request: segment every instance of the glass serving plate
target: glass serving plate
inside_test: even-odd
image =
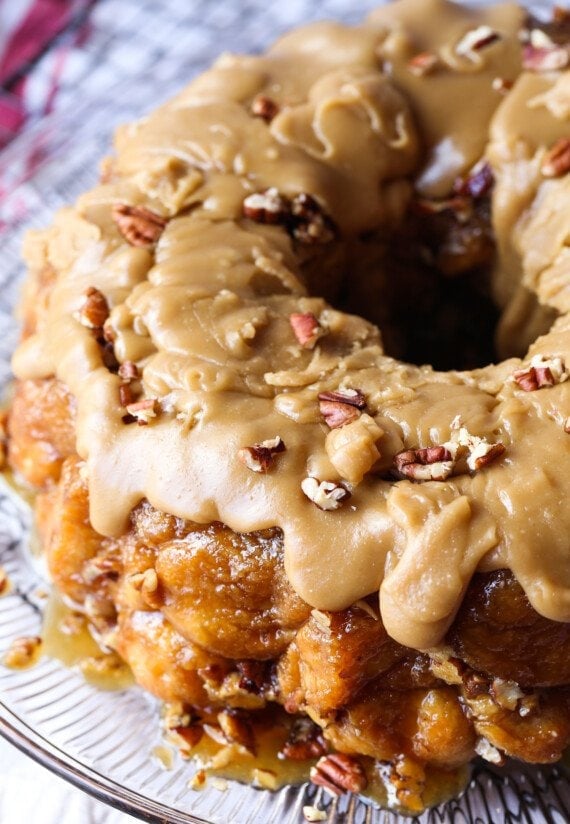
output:
[[[0,275],[0,386],[7,390],[10,379],[9,357],[17,341],[17,325],[11,317],[23,271],[20,259],[21,233],[30,228],[48,225],[55,209],[69,202],[96,180],[98,160],[109,150],[111,134],[116,124],[135,118],[171,94],[218,53],[238,42],[243,52],[269,44],[280,31],[316,16],[358,21],[378,0],[361,1],[357,12],[346,0],[326,0],[318,5],[299,0],[283,9],[260,0],[247,0],[237,7],[228,0],[214,4],[171,2],[166,15],[159,2],[121,1],[125,21],[112,25],[108,39],[100,38],[92,60],[121,63],[121,35],[128,36],[131,48],[151,15],[155,40],[138,50],[137,66],[116,85],[99,84],[101,91],[85,102],[43,121],[10,146],[0,158],[0,236],[2,252]],[[313,786],[287,787],[274,793],[231,782],[224,792],[211,785],[198,792],[187,785],[195,769],[174,752],[170,770],[151,754],[161,741],[157,703],[137,687],[115,692],[100,691],[86,682],[80,674],[53,659],[43,658],[30,669],[18,671],[0,666],[0,733],[34,759],[97,798],[149,822],[204,822],[211,824],[285,824],[303,821],[302,806],[313,803],[326,810],[329,824],[395,824],[409,820],[350,796],[334,799]],[[418,822],[461,822],[465,824],[564,822],[570,821],[570,774],[563,765],[537,769],[514,763],[501,771],[477,761],[470,782],[462,796],[421,815]],[[40,634],[48,587],[41,565],[29,551],[32,520],[29,507],[6,483],[0,487],[0,563],[9,574],[10,592],[0,599],[0,657],[16,637]],[[160,49],[160,43],[166,44],[173,29],[177,34],[175,48]],[[108,12],[113,0],[102,0],[102,13]]]

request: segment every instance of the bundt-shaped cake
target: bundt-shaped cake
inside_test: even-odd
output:
[[[51,229],[29,233],[25,252],[29,270],[21,306],[23,338],[12,362],[17,381],[8,424],[10,465],[35,489],[38,528],[55,587],[73,610],[84,614],[99,640],[129,663],[136,681],[169,705],[177,736],[191,750],[203,731],[255,751],[255,729],[291,718],[280,757],[311,765],[312,780],[333,792],[362,791],[381,774],[397,804],[413,812],[430,801],[429,776],[457,770],[478,754],[498,764],[507,756],[538,763],[557,761],[570,739],[570,449],[570,15],[557,8],[552,21],[537,21],[511,3],[474,11],[443,0],[399,0],[381,7],[361,27],[315,24],[286,35],[262,56],[224,56],[171,102],[117,133],[115,155],[103,163],[100,185],[58,214]]]

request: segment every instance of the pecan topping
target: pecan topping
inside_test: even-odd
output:
[[[483,468],[502,455],[506,451],[505,447],[501,442],[489,443],[486,439],[473,435],[464,427],[460,425],[459,419],[456,419],[452,424],[453,431],[450,446],[455,445],[468,449],[467,465],[470,470],[474,472]]]
[[[317,201],[310,195],[306,193],[301,193],[294,198],[291,205],[292,222],[290,232],[297,241],[307,245],[328,243],[335,238],[335,228],[331,219],[325,214]]]
[[[127,419],[123,418],[124,422],[128,423],[136,421],[139,425],[148,425],[149,421],[157,416],[159,408],[158,402],[156,398],[146,398],[127,405],[126,410],[128,414]]]
[[[265,473],[271,469],[274,465],[275,455],[286,451],[286,447],[280,436],[258,443],[250,447],[244,447],[238,451],[238,457],[250,470],[260,473]]]
[[[0,595],[6,594],[9,588],[9,579],[6,571],[4,567],[0,565]]]
[[[265,95],[259,94],[253,101],[251,107],[251,111],[254,116],[260,117],[267,122],[269,122],[279,113],[279,105],[271,98]]]
[[[274,186],[267,190],[249,195],[243,201],[242,210],[245,217],[263,224],[278,224],[283,225],[294,239],[301,243],[309,245],[320,243],[327,243],[334,239],[336,231],[333,221],[326,215],[318,202],[309,193],[301,193],[295,196],[292,200],[280,194]]]
[[[308,760],[321,757],[326,754],[327,750],[326,743],[323,737],[321,728],[308,718],[299,718],[294,722],[288,739],[278,756],[292,760]]]
[[[323,400],[319,400],[319,409],[330,429],[334,429],[339,428],[357,419],[360,415],[360,411],[353,405],[342,402]]]
[[[237,661],[236,667],[239,674],[239,688],[248,692],[260,695],[269,690],[272,685],[272,667],[271,662],[251,660]]]
[[[513,85],[513,81],[500,77],[495,77],[492,82],[492,86],[493,90],[501,94],[505,95],[512,89]]]
[[[319,508],[325,511],[330,511],[335,510],[341,507],[343,503],[351,497],[350,491],[341,484],[329,481],[320,481],[316,478],[312,477],[306,477],[301,484],[301,488],[304,494]]]
[[[119,399],[121,407],[126,407],[133,404],[135,400],[131,386],[127,383],[122,383],[119,387]]]
[[[334,795],[340,795],[345,792],[361,793],[366,787],[368,782],[360,762],[352,756],[342,753],[333,753],[319,759],[316,766],[310,769],[310,782],[324,788]]]
[[[564,360],[560,356],[546,357],[542,355],[537,355],[532,358],[528,367],[514,372],[512,378],[524,391],[528,392],[537,390],[546,387],[550,387],[565,381],[570,377],[570,373],[566,368]]]
[[[199,743],[203,736],[203,728],[198,724],[191,724],[187,726],[178,726],[173,728],[175,733],[181,738],[185,749],[191,749]]]
[[[305,805],[303,808],[303,815],[306,821],[311,822],[315,822],[326,821],[328,817],[326,812],[314,806],[309,805]]]
[[[505,765],[505,758],[503,754],[485,738],[481,737],[477,741],[474,748],[476,753],[485,760],[495,765],[500,766]]]
[[[42,639],[37,636],[27,636],[17,638],[13,641],[2,659],[2,663],[7,667],[14,669],[24,669],[36,663],[38,658],[42,643]]]
[[[475,29],[468,31],[455,47],[455,52],[459,55],[467,57],[469,59],[473,59],[473,53],[479,51],[500,39],[499,33],[487,25],[481,25]]]
[[[554,144],[544,157],[541,166],[541,171],[544,176],[550,178],[559,177],[570,171],[570,138],[561,137]]]
[[[454,184],[454,191],[457,195],[462,196],[470,197],[476,200],[487,195],[493,186],[494,182],[494,176],[490,164],[486,161],[481,161],[476,164],[465,178],[458,178]]]
[[[83,303],[74,316],[81,324],[87,328],[95,330],[100,330],[109,316],[109,307],[106,299],[102,292],[94,287],[90,287],[85,290]]]
[[[523,698],[524,694],[519,685],[515,681],[499,678],[495,678],[490,686],[489,693],[495,702],[501,707],[510,711],[517,710],[519,700]]]
[[[313,349],[319,339],[327,332],[314,314],[309,311],[304,313],[294,313],[290,315],[289,320],[294,333],[297,340],[302,347],[308,349]]]
[[[142,206],[132,206],[125,204],[114,204],[112,211],[112,217],[120,233],[130,245],[140,247],[147,247],[156,243],[160,237],[167,223],[167,219]]]
[[[284,223],[289,214],[289,205],[287,200],[281,196],[276,188],[272,187],[262,192],[255,193],[248,196],[244,199],[242,209],[245,217],[259,223],[266,224],[277,224]]]
[[[567,417],[564,424],[564,432],[570,434],[570,417]]]
[[[236,743],[242,746],[247,750],[255,755],[257,748],[253,728],[247,716],[244,712],[237,709],[227,709],[218,713],[217,719],[220,727],[226,738],[230,742]]]
[[[553,44],[551,47],[536,47],[531,43],[524,45],[523,50],[522,62],[523,68],[532,71],[541,72],[556,71],[564,68],[569,64],[570,54],[566,47]]]
[[[366,399],[363,393],[359,390],[348,388],[331,392],[327,391],[318,393],[318,397],[319,401],[323,401],[336,402],[353,406],[362,411],[366,406]]]
[[[421,52],[410,59],[407,65],[409,71],[416,76],[421,77],[433,72],[440,62],[438,56],[431,52]]]
[[[397,473],[406,478],[417,481],[435,480],[439,481],[444,480],[452,473],[454,466],[454,460],[450,451],[444,445],[402,451],[395,456],[394,463]]]
[[[123,380],[128,382],[139,378],[139,371],[137,365],[132,361],[125,361],[121,363],[118,369],[118,373],[119,377]]]

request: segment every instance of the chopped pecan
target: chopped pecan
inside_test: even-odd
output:
[[[260,473],[266,473],[273,467],[275,460],[275,455],[286,451],[286,447],[280,436],[257,443],[250,447],[241,448],[238,452],[239,459],[251,470]]]
[[[567,369],[564,360],[559,356],[551,356],[537,355],[532,358],[528,367],[518,370],[513,373],[512,378],[524,391],[528,392],[562,383],[570,377],[570,373]]]
[[[462,196],[470,197],[476,200],[487,195],[493,186],[494,182],[494,176],[490,164],[486,161],[480,161],[471,170],[465,178],[458,178],[454,184],[454,191],[457,195]]]
[[[339,428],[357,419],[361,414],[359,410],[353,405],[342,402],[323,400],[319,400],[319,409],[330,429],[334,429]]]
[[[302,810],[305,820],[309,822],[315,822],[326,821],[328,817],[326,811],[320,809],[315,806],[309,805],[305,805]]]
[[[251,111],[254,116],[260,117],[267,122],[269,122],[279,113],[279,105],[272,99],[266,95],[260,94],[255,97],[251,105]]]
[[[13,641],[2,659],[2,663],[7,667],[14,669],[24,669],[32,665],[37,661],[42,644],[42,639],[37,636],[26,636],[17,638]]]
[[[237,709],[226,709],[218,713],[217,719],[220,727],[229,742],[239,744],[251,753],[256,754],[257,748],[253,728],[248,717],[245,712]]]
[[[471,217],[473,210],[472,199],[456,195],[451,198],[440,200],[425,198],[416,198],[411,202],[410,207],[414,213],[421,216],[426,215],[430,216],[439,214],[443,212],[449,212],[460,222],[465,222]]]
[[[292,727],[287,741],[280,752],[279,757],[292,760],[307,760],[319,758],[327,753],[327,746],[323,736],[321,728],[315,724],[312,720],[306,717],[301,717],[295,721]]]
[[[119,387],[119,399],[121,407],[127,407],[135,402],[135,398],[133,394],[132,388],[129,383],[122,383]]]
[[[90,329],[96,330],[100,330],[109,316],[109,306],[107,300],[100,290],[94,287],[88,287],[84,293],[84,298],[81,306],[74,316],[82,325]]]
[[[429,52],[422,52],[412,57],[408,62],[407,67],[410,72],[416,76],[421,77],[431,73],[440,63],[439,57],[435,53]]]
[[[510,711],[516,710],[520,699],[524,698],[524,693],[516,682],[499,678],[495,678],[492,682],[489,689],[489,693],[495,702],[501,707]]]
[[[156,398],[146,398],[127,405],[126,409],[129,417],[137,421],[138,425],[147,425],[151,419],[156,418],[159,408],[158,402]],[[123,419],[126,423],[131,421]]]
[[[355,757],[342,753],[334,753],[321,757],[315,767],[311,768],[310,779],[312,783],[324,788],[334,795],[340,795],[345,792],[360,793],[366,788],[368,782],[364,771],[360,763]]]
[[[251,693],[259,695],[271,689],[274,674],[271,662],[251,660],[237,661],[236,667],[240,677],[239,684],[239,688]]]
[[[570,434],[570,417],[567,417],[564,423],[564,432]]]
[[[497,766],[501,766],[505,764],[505,758],[503,754],[485,738],[481,737],[477,741],[474,748],[476,753],[485,760]]]
[[[160,237],[167,223],[167,219],[142,206],[133,206],[126,204],[118,203],[112,207],[112,217],[120,233],[131,246],[146,247],[154,245]]]
[[[345,388],[340,390],[329,392],[330,391],[320,392],[318,396],[319,401],[325,401],[336,402],[353,406],[362,411],[366,406],[366,399],[363,393],[359,390],[349,388]]]
[[[328,481],[320,481],[314,477],[306,477],[301,484],[301,488],[304,494],[320,509],[324,511],[332,511],[339,508],[351,497],[351,493],[346,487],[339,483]]]
[[[493,90],[501,94],[506,95],[512,88],[514,84],[511,80],[501,77],[495,77],[492,82],[492,86]]]
[[[522,63],[523,68],[531,71],[542,72],[554,71],[562,69],[568,65],[570,57],[570,53],[567,47],[555,45],[547,48],[543,47],[536,47],[531,44],[524,44],[523,49]]]
[[[289,317],[289,321],[297,340],[302,347],[308,349],[313,349],[317,342],[326,332],[326,330],[313,313],[309,312],[303,313],[292,313]]]
[[[4,567],[0,565],[0,595],[3,595],[7,593],[9,589],[9,579],[6,571]]]
[[[462,674],[463,689],[464,689],[466,697],[472,699],[484,694],[488,694],[490,685],[490,679],[486,676],[473,670],[469,669]]]
[[[203,736],[203,728],[198,724],[191,724],[186,726],[178,726],[174,728],[174,731],[183,741],[185,748],[191,749],[199,743]]]
[[[459,55],[472,59],[473,53],[479,51],[497,41],[501,39],[499,33],[487,25],[482,25],[467,32],[455,46],[455,52]]]
[[[139,370],[136,364],[132,361],[125,361],[121,363],[118,369],[118,374],[121,379],[128,382],[139,378]]]
[[[545,177],[552,178],[559,177],[570,171],[570,138],[562,137],[556,141],[544,157],[541,166],[541,172]]]
[[[267,224],[277,224],[284,223],[288,217],[290,212],[290,207],[288,202],[278,191],[274,186],[262,192],[254,193],[248,196],[244,199],[242,209],[245,217],[258,223]]]
[[[307,245],[328,243],[334,239],[336,234],[336,229],[331,219],[323,210],[315,198],[306,193],[299,193],[291,202],[291,221],[290,232],[295,240]]]
[[[506,449],[502,442],[491,443],[486,439],[471,434],[460,422],[459,416],[452,423],[452,437],[449,446],[465,447],[468,451],[467,461],[467,465],[470,470],[474,472],[480,470],[505,453]]]
[[[400,476],[416,481],[424,481],[433,480],[438,481],[445,480],[452,473],[454,466],[454,457],[446,446],[440,445],[431,447],[416,449],[404,450],[396,455],[394,459],[395,469]]]

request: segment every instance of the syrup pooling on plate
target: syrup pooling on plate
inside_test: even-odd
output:
[[[398,642],[420,650],[436,645],[449,627],[474,570],[511,568],[537,611],[551,619],[570,621],[570,571],[567,560],[569,473],[560,469],[570,461],[570,399],[564,363],[570,361],[570,333],[565,316],[531,347],[527,357],[467,373],[443,373],[398,362],[384,353],[378,331],[364,320],[342,313],[308,292],[340,275],[343,244],[367,232],[388,233],[403,220],[413,194],[412,176],[425,196],[440,196],[486,152],[496,178],[494,218],[500,256],[493,288],[505,312],[499,335],[523,340],[535,290],[543,303],[565,311],[565,282],[558,272],[564,258],[565,210],[555,208],[568,185],[563,175],[547,180],[540,169],[544,154],[564,130],[564,110],[552,103],[565,72],[541,74],[540,88],[521,71],[521,9],[509,4],[476,13],[447,4],[403,0],[378,11],[363,27],[318,24],[286,36],[262,57],[226,57],[160,111],[121,131],[104,183],[57,217],[53,228],[30,237],[26,252],[33,272],[57,271],[57,280],[39,329],[20,346],[13,363],[18,378],[59,377],[77,398],[77,449],[87,464],[92,525],[104,535],[122,535],[133,507],[144,497],[160,510],[203,524],[219,520],[241,533],[278,526],[283,531],[287,574],[299,596],[316,608],[338,610],[379,589],[383,623]],[[136,395],[125,405],[120,395],[121,377],[103,361],[105,350],[85,314],[85,291],[95,289],[108,301],[107,340],[121,364],[135,362],[140,373]],[[322,421],[319,394],[355,391],[366,399],[357,419],[335,431]],[[555,380],[528,393],[511,377],[536,357],[564,362]],[[238,458],[241,450],[278,439],[286,446],[267,472],[255,472]],[[412,451],[422,472],[394,482],[395,456]],[[488,452],[499,443],[504,451],[472,471],[476,443]],[[426,52],[438,61],[419,78],[409,64]],[[299,336],[293,316],[317,323],[312,337]],[[446,449],[450,459],[433,462],[417,451],[433,447]],[[496,78],[516,81],[511,96],[496,92]],[[435,474],[434,463],[452,464],[444,478]]]

